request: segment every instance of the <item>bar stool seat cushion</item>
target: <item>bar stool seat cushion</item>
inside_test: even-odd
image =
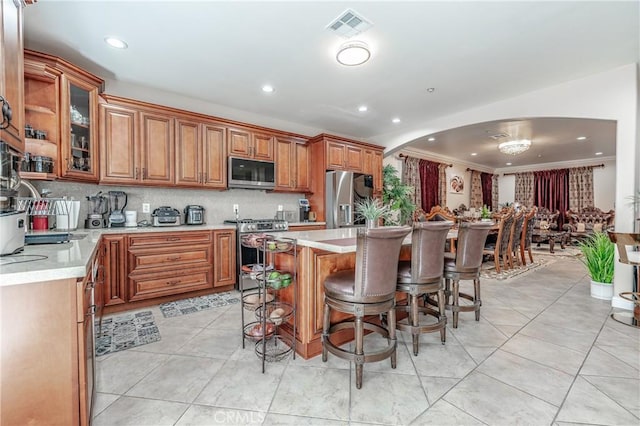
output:
[[[347,270],[337,272],[330,275],[325,279],[324,286],[324,290],[326,295],[333,298],[346,301],[354,301],[355,281],[355,269]]]

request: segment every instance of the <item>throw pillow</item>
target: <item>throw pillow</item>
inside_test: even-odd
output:
[[[585,232],[586,228],[586,227],[585,223],[579,222],[576,226],[576,232]]]
[[[603,230],[603,224],[601,223],[595,223],[593,226],[593,231],[596,232],[602,232]]]
[[[540,222],[540,229],[545,230],[549,229],[549,225],[548,222],[543,220],[543,221]]]

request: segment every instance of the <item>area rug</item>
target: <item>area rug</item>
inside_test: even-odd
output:
[[[179,300],[162,304],[159,307],[165,318],[175,317],[231,304],[236,304],[240,302],[237,292],[233,292],[229,292],[217,293],[198,297]]]
[[[132,348],[161,340],[160,334],[151,311],[142,311],[144,312],[129,313],[107,318],[103,318],[101,328],[96,323],[96,356],[102,356],[107,354]]]
[[[492,262],[484,265],[481,270],[481,278],[500,280],[506,280],[514,277],[519,276],[537,269],[548,266],[550,264],[556,262],[553,258],[542,257],[534,258],[535,261],[524,266],[517,266],[511,269],[501,269],[500,273],[497,272]]]
[[[556,256],[573,257],[581,256],[581,252],[579,246],[568,245],[563,250],[557,242],[554,248],[554,253],[549,253],[549,246],[544,244],[538,247],[534,244],[531,248],[535,260],[536,256],[541,255],[552,256],[552,257]]]

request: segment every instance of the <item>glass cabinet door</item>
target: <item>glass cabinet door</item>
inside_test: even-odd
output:
[[[65,75],[65,83],[63,87],[64,95],[61,102],[67,105],[62,105],[63,131],[61,149],[61,158],[62,162],[60,176],[86,181],[98,181],[98,171],[97,110],[98,88],[79,80]]]

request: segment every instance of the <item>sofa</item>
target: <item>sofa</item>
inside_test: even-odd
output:
[[[577,211],[567,210],[566,215],[567,222],[563,228],[570,233],[572,240],[580,240],[591,235],[595,232],[601,232],[613,228],[614,224],[615,214],[614,210],[604,212],[600,209],[595,207],[590,207]]]

